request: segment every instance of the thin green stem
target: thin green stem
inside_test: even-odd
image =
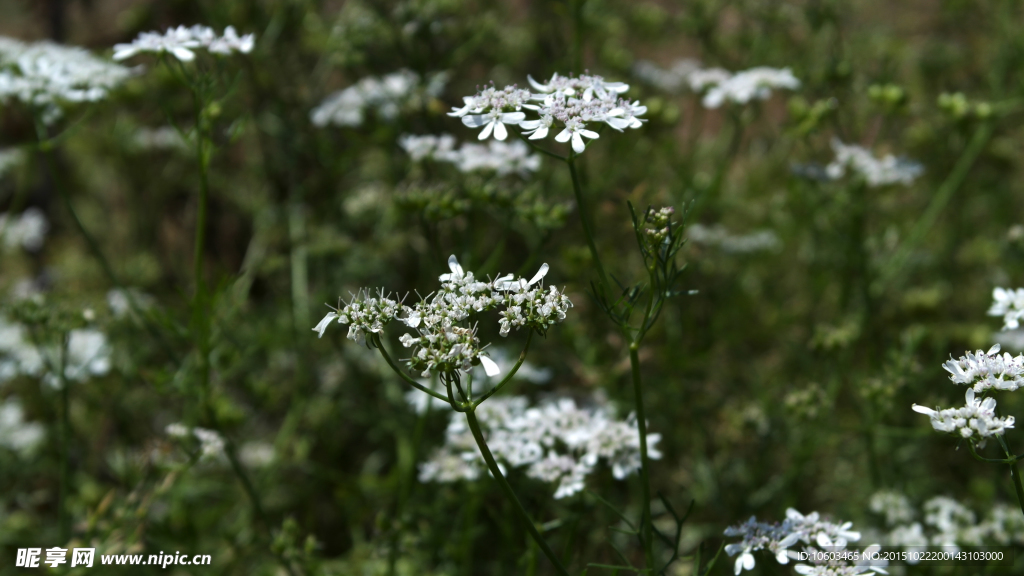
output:
[[[449,399],[442,395],[424,386],[410,377],[396,365],[386,350],[378,334],[371,334],[370,339],[377,348],[391,369],[408,384],[425,393],[446,403],[449,403]]]
[[[646,566],[650,569],[654,569],[653,542],[653,526],[651,514],[651,501],[649,479],[649,461],[646,422],[638,351],[639,343],[635,341],[629,346],[631,370],[634,390],[638,431],[640,442],[641,464],[640,472],[643,495],[643,516],[640,528],[644,549]]]
[[[519,137],[519,138],[533,149],[538,152],[548,156],[564,162],[568,162],[569,158],[550,151],[538,146],[520,132],[513,130],[511,131]]]
[[[467,421],[479,449],[492,475],[499,485],[506,497],[513,505],[519,519],[524,525],[532,538],[537,544],[545,555],[554,566],[557,573],[561,576],[569,576],[568,572],[562,565],[554,551],[548,545],[511,487],[505,478],[487,445],[474,410],[470,408],[466,413]]]
[[[473,408],[478,406],[491,396],[499,391],[513,378],[525,360],[532,340],[533,332],[534,331],[530,330],[523,350],[520,355],[519,359],[506,376],[494,387],[483,395],[473,403]]]
[[[70,537],[70,516],[68,499],[70,486],[70,419],[69,384],[66,374],[68,335],[64,333],[62,337],[59,355],[59,379],[61,384],[60,397],[60,416],[61,420],[60,433],[59,525],[59,543],[67,543]]]
[[[150,334],[158,341],[165,352],[176,365],[180,362],[164,335],[157,329],[143,312],[133,292],[126,289],[115,273],[112,266],[100,247],[98,242],[85,227],[73,205],[70,196],[57,171],[53,145],[44,145],[55,140],[47,141],[45,126],[36,118],[36,127],[40,150],[42,155],[53,186],[70,216],[75,226],[85,241],[104,274],[112,285],[123,293],[133,314],[139,319]]]
[[[606,289],[610,287],[604,267],[597,249],[591,224],[589,211],[588,211],[578,173],[575,166],[575,154],[573,153],[566,161],[570,171],[575,196],[588,246],[598,271],[602,285]]]
[[[921,243],[936,221],[941,212],[965,180],[971,168],[991,138],[994,130],[992,122],[983,122],[975,131],[966,148],[964,149],[949,175],[936,191],[927,207],[911,230],[906,240],[887,264],[872,287],[873,292],[878,293],[882,291],[891,283],[907,272],[906,264],[914,249]]]
[[[1006,455],[1009,462],[1009,466],[1017,498],[1023,515],[1024,513],[1024,486],[1021,479],[1016,457],[1012,455],[1005,441],[1004,437],[1000,435],[998,440]]]

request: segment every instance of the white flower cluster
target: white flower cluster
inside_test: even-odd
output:
[[[40,423],[25,421],[24,411],[19,401],[12,397],[0,402],[0,446],[16,452],[23,456],[30,455],[44,441],[45,429]]]
[[[653,62],[642,60],[635,63],[633,67],[633,74],[642,81],[663,91],[674,94],[680,92],[685,88],[691,86],[691,76],[701,71],[699,61],[692,59],[680,59],[675,62],[667,69],[662,68]]]
[[[381,118],[387,121],[395,120],[403,108],[423,106],[427,100],[439,97],[448,81],[448,73],[430,73],[422,84],[419,74],[406,69],[402,69],[382,77],[367,77],[360,80],[354,85],[332,94],[311,112],[311,121],[315,126],[324,127],[330,125],[355,127],[363,124],[367,110],[373,110]]]
[[[559,499],[571,496],[583,490],[586,478],[602,459],[610,466],[614,477],[621,480],[640,469],[639,435],[635,418],[631,416],[624,421],[615,420],[603,403],[591,409],[579,408],[572,399],[561,399],[531,407],[524,397],[496,397],[479,406],[476,411],[489,447],[501,467],[525,468],[528,477],[557,485],[554,497]],[[452,413],[446,433],[445,445],[433,454],[429,460],[421,464],[419,478],[421,482],[451,482],[477,479],[486,467],[464,418],[460,414]],[[657,459],[662,456],[654,447],[660,439],[660,434],[648,434],[648,452],[650,458]]]
[[[930,417],[933,428],[937,431],[953,434],[961,438],[970,440],[977,443],[981,443],[991,436],[1004,434],[1005,430],[1014,428],[1014,416],[1000,417],[995,416],[996,399],[989,397],[982,399],[975,397],[975,392],[973,388],[966,391],[966,403],[962,408],[932,409],[916,404],[912,406],[914,411]]]
[[[165,431],[169,436],[181,439],[194,438],[199,444],[199,456],[201,460],[215,460],[225,458],[225,440],[215,431],[197,427],[191,429],[183,424],[179,423],[175,423],[167,426]]]
[[[920,164],[904,159],[899,159],[890,154],[878,159],[873,156],[869,150],[857,145],[846,145],[834,138],[831,143],[836,156],[834,160],[826,166],[825,173],[831,179],[835,180],[843,177],[848,167],[863,177],[870,187],[876,187],[899,183],[909,185],[923,173],[923,168]]]
[[[12,99],[43,109],[42,119],[48,124],[62,117],[61,103],[95,102],[106,98],[109,92],[129,77],[132,72],[126,68],[98,58],[82,48],[65,46],[46,41],[28,44],[6,37],[0,37],[0,103]]]
[[[49,223],[43,212],[39,208],[31,207],[14,217],[7,213],[0,213],[0,243],[8,250],[20,247],[32,251],[37,251],[42,248],[46,234],[49,230]]]
[[[915,515],[915,512],[908,498],[901,493],[889,490],[882,490],[872,495],[869,501],[869,509],[873,512],[883,515],[888,526],[900,524],[912,521]]]
[[[772,230],[761,230],[741,235],[734,235],[721,225],[708,226],[698,223],[690,225],[686,229],[687,238],[694,243],[718,247],[724,252],[740,254],[776,250],[781,244],[780,240]]]
[[[872,496],[870,510],[884,515],[887,533],[883,538],[886,545],[903,547],[908,550],[925,551],[930,546],[957,547],[965,546],[1024,544],[1024,517],[1020,513],[1019,508],[1000,503],[994,506],[983,520],[979,521],[974,511],[952,498],[941,496],[928,499],[922,507],[923,514],[919,514],[905,495],[891,491],[882,491]],[[893,514],[888,507],[894,505],[899,509],[899,514]],[[922,515],[921,521],[915,519]]]
[[[404,333],[399,339],[404,348],[415,348],[414,352],[408,363],[411,369],[420,373],[424,379],[432,373],[439,373],[471,370],[473,366],[482,363],[488,375],[496,375],[498,368],[489,358],[480,355],[482,350],[474,328],[463,328],[456,326],[440,326],[439,329],[422,332],[416,337]]]
[[[524,175],[531,172],[536,172],[540,167],[541,160],[539,154],[532,154],[525,143],[517,141],[509,143],[498,141],[491,141],[486,145],[470,143],[464,143],[456,149],[455,138],[449,134],[420,136],[407,134],[399,138],[399,144],[410,156],[416,162],[426,159],[453,164],[460,172],[467,173],[479,171],[494,172],[500,176],[515,174]]]
[[[989,316],[1002,316],[1004,321],[1004,330],[1010,330],[1017,329],[1020,325],[1020,319],[1024,317],[1024,288],[1013,289],[997,287],[993,291],[993,302],[987,313]]]
[[[738,556],[734,565],[734,572],[737,576],[744,570],[752,570],[755,566],[754,552],[767,551],[773,555],[779,564],[788,564],[791,559],[799,558],[798,553],[789,549],[801,542],[806,551],[814,551],[812,543],[832,553],[844,549],[848,543],[860,541],[861,533],[852,530],[851,522],[836,523],[822,518],[817,511],[804,515],[791,507],[786,513],[786,519],[780,523],[759,522],[754,516],[744,523],[727,528],[724,532],[725,536],[741,537],[740,541],[727,544],[724,551],[730,556]],[[818,565],[798,564],[793,567],[798,574],[852,576],[874,572],[885,573],[884,564],[850,564],[840,559]]]
[[[376,297],[371,297],[367,291],[362,290],[357,294],[352,296],[352,300],[341,309],[328,313],[313,329],[321,337],[332,320],[336,319],[339,324],[349,324],[347,338],[361,344],[365,342],[366,333],[380,333],[385,325],[396,317],[404,308],[402,302],[394,300],[384,295],[382,289]]]
[[[943,364],[943,368],[950,373],[950,380],[958,384],[971,385],[976,394],[991,390],[1015,391],[1024,385],[1024,354],[1013,357],[1008,353],[1000,354],[1001,348],[1000,344],[995,344],[986,352],[979,350],[973,353],[970,352],[956,360],[951,359]]]
[[[619,131],[629,128],[639,128],[645,120],[637,118],[648,110],[645,106],[618,97],[630,88],[627,84],[619,82],[606,82],[601,76],[583,75],[577,77],[556,75],[544,84],[527,77],[535,93],[513,85],[498,89],[492,86],[484,89],[473,96],[464,97],[464,107],[454,109],[448,116],[459,117],[468,128],[483,128],[478,137],[482,141],[493,135],[498,140],[505,140],[508,134],[506,125],[519,125],[532,140],[545,138],[551,130],[561,128],[554,138],[559,142],[570,142],[575,153],[582,153],[585,149],[583,138],[594,139],[599,137],[598,133],[590,129],[594,124],[604,123]],[[527,120],[525,110],[534,111],[540,118]]]
[[[480,359],[488,358],[497,368],[494,376],[489,375],[485,367],[480,366],[473,369],[474,392],[485,393],[500,382],[500,374],[507,374],[518,360],[518,352],[513,356],[506,348],[496,347],[488,347],[488,356]],[[514,380],[521,380],[536,384],[543,384],[549,381],[553,376],[553,371],[548,368],[539,368],[528,361],[523,361],[514,376]],[[418,414],[425,413],[429,404],[433,401],[432,397],[414,389],[406,392],[405,399],[408,405]],[[446,391],[443,384],[435,379],[420,379],[419,383],[426,388],[443,395]]]
[[[47,346],[40,349],[32,343],[24,327],[19,324],[9,322],[0,316],[0,384],[21,375],[43,378],[44,382],[54,387],[60,387],[60,378],[51,371],[59,365],[60,351],[53,346]],[[111,351],[104,334],[94,329],[84,328],[72,330],[68,333],[67,347],[64,370],[66,378],[70,381],[82,383],[93,377],[107,374],[111,368]]]
[[[432,372],[464,370],[481,363],[489,375],[497,374],[498,368],[488,357],[480,355],[483,349],[476,337],[476,329],[456,326],[474,314],[504,306],[499,322],[501,336],[507,335],[512,328],[528,327],[543,333],[551,326],[564,320],[571,303],[565,294],[552,286],[545,290],[541,281],[547,273],[549,265],[543,264],[533,279],[517,278],[511,274],[486,282],[477,280],[472,272],[465,272],[453,254],[448,261],[451,272],[440,276],[441,288],[411,307],[380,294],[375,298],[361,290],[346,306],[328,313],[313,329],[321,336],[331,322],[349,325],[348,339],[363,343],[367,333],[380,333],[388,322],[395,319],[418,331],[418,335],[405,334],[400,339],[404,346],[414,348],[409,364],[425,378]]]
[[[650,62],[640,62],[634,68],[634,73],[645,82],[670,93],[678,93],[684,86],[697,93],[706,92],[702,100],[703,107],[714,110],[727,102],[738,104],[746,104],[755,99],[766,100],[771,96],[772,90],[781,89],[797,90],[800,86],[800,82],[788,68],[779,69],[767,67],[757,67],[735,73],[719,68],[701,68],[699,62],[689,59],[678,60],[670,69],[665,70]]]
[[[226,55],[236,52],[247,54],[254,48],[255,34],[239,36],[234,27],[228,26],[221,37],[210,27],[199,25],[189,27],[181,26],[170,28],[163,34],[156,32],[143,32],[130,43],[115,44],[113,58],[118,61],[127,59],[141,53],[152,53],[156,54],[169,53],[179,60],[185,62],[194,61],[196,49],[204,49],[213,54]]]

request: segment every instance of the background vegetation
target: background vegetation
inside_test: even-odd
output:
[[[535,397],[604,395],[626,415],[632,403],[628,357],[619,334],[586,292],[595,270],[582,237],[568,172],[550,158],[529,178],[424,171],[396,144],[399,135],[449,133],[468,141],[476,134],[444,113],[485,82],[508,83],[584,70],[631,84],[629,96],[649,106],[645,127],[595,140],[580,161],[602,251],[613,275],[624,280],[643,275],[626,204],[689,207],[687,225],[721,226],[735,236],[770,230],[779,241],[768,249],[740,253],[709,242],[688,242],[683,287],[698,293],[672,299],[641,351],[650,429],[662,435],[651,488],[681,509],[696,501],[680,549],[718,548],[725,527],[750,517],[781,519],[789,506],[882,527],[866,504],[878,489],[899,489],[916,502],[949,494],[981,510],[1016,499],[1004,468],[978,464],[909,409],[913,402],[942,406],[959,397],[939,365],[951,355],[989,346],[1000,321],[984,316],[993,286],[1021,283],[1024,260],[1021,135],[1024,57],[1021,4],[1007,0],[968,1],[695,0],[679,2],[409,0],[400,2],[252,1],[9,0],[0,4],[0,33],[26,41],[50,38],[103,53],[145,31],[198,23],[257,34],[253,54],[230,60],[230,96],[202,114],[215,136],[204,269],[210,288],[211,407],[224,435],[240,449],[273,457],[249,460],[249,475],[265,509],[261,519],[229,464],[190,462],[163,430],[174,421],[202,422],[191,405],[196,320],[190,308],[198,172],[189,149],[143,149],[134,138],[140,128],[195,124],[189,91],[155,62],[101,103],[74,111],[63,123],[80,122],[56,148],[49,172],[29,114],[14,102],[0,107],[0,147],[23,147],[25,161],[0,178],[0,208],[38,207],[52,225],[42,249],[3,251],[0,286],[9,305],[27,278],[52,310],[92,309],[113,350],[112,371],[70,389],[71,541],[110,551],[209,553],[216,574],[277,574],[281,555],[309,574],[546,574],[548,569],[493,482],[420,484],[415,465],[442,440],[448,414],[438,410],[421,419],[405,402],[406,387],[375,356],[332,329],[319,341],[310,329],[332,303],[363,286],[431,290],[451,253],[479,275],[551,265],[548,282],[566,286],[575,306],[566,322],[534,342],[530,362],[555,374],[545,385],[517,382],[514,392]],[[16,573],[9,560],[17,547],[62,545],[58,520],[59,394],[24,376],[0,385],[0,397],[18,397],[28,420],[46,425],[47,440],[30,456],[0,448],[0,574]],[[636,76],[641,59],[667,67],[683,57],[735,71],[760,65],[791,68],[803,87],[754,104],[705,110],[698,95],[663,91]],[[637,560],[643,555],[630,539],[609,530],[614,514],[588,495],[554,501],[549,486],[512,474],[513,484],[568,561],[618,561],[609,541]],[[314,127],[309,112],[334,90],[401,69],[451,73],[443,94],[408,107],[393,121],[370,114],[360,127]],[[920,161],[925,173],[911,186],[868,188],[851,179],[821,182],[793,167],[830,162],[832,137]],[[63,186],[121,282],[153,298],[146,319],[114,315],[106,301],[112,283],[62,204],[55,186]],[[587,486],[635,518],[641,509],[635,477],[618,482],[604,469]],[[1021,414],[1021,398],[1007,397],[999,403],[1006,414]],[[688,575],[692,564],[681,560],[672,569]]]

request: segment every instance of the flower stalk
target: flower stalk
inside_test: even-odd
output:
[[[513,490],[502,473],[489,448],[484,437],[478,420],[475,414],[475,408],[472,407],[465,411],[468,424],[478,447],[486,463],[489,470],[506,497],[513,505],[518,519],[525,527],[532,538],[552,564],[559,576],[569,576],[568,572],[562,564],[555,553],[546,542]]]

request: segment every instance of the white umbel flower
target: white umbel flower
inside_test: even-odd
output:
[[[1004,330],[1013,330],[1019,328],[1020,324],[1020,320],[1024,315],[1024,288],[1013,289],[997,287],[993,289],[993,302],[987,313],[989,316],[1002,316],[1004,321]]]
[[[639,470],[639,435],[635,419],[617,420],[611,417],[607,406],[599,402],[592,408],[580,408],[572,399],[561,399],[531,407],[524,397],[501,397],[491,399],[478,407],[477,414],[488,440],[489,448],[503,468],[524,468],[528,477],[556,485],[554,497],[558,499],[572,496],[584,490],[586,479],[603,459],[612,467],[614,478],[621,480]],[[420,466],[420,481],[447,482],[476,479],[486,468],[462,415],[452,414],[446,434],[445,445]],[[655,448],[661,435],[651,433],[648,437],[650,458],[657,459],[662,456]]]
[[[847,145],[834,138],[831,144],[836,156],[834,160],[825,169],[826,175],[831,179],[835,180],[844,176],[848,167],[852,169],[863,178],[870,188],[894,184],[909,185],[923,173],[923,168],[920,164],[904,159],[900,159],[890,154],[879,159],[874,157],[868,150],[856,145]]]
[[[247,54],[252,51],[255,41],[255,34],[240,36],[232,26],[227,27],[222,36],[218,36],[212,28],[200,25],[190,27],[180,26],[166,30],[163,34],[156,32],[142,32],[136,39],[129,43],[115,44],[113,60],[125,60],[141,53],[168,54],[183,62],[190,62],[195,59],[195,51],[202,48],[213,54],[229,55],[235,52]]]
[[[464,107],[454,109],[449,115],[462,118],[465,126],[482,129],[479,138],[484,140],[493,134],[498,141],[507,138],[507,125],[519,125],[530,140],[544,139],[555,129],[557,142],[570,142],[576,154],[583,153],[586,145],[583,138],[596,139],[599,135],[591,127],[597,123],[606,123],[617,131],[642,127],[644,120],[638,118],[648,110],[638,102],[631,102],[618,97],[630,88],[623,82],[609,82],[599,76],[583,75],[577,77],[556,75],[543,84],[528,76],[531,87],[537,92],[532,93],[513,85],[498,89],[490,86],[473,96],[463,97]],[[537,118],[528,118],[525,111],[536,113]]]

